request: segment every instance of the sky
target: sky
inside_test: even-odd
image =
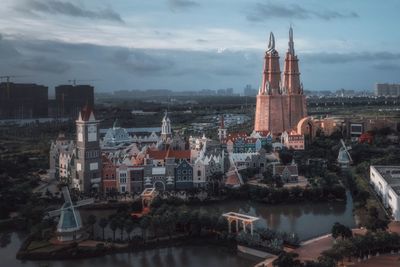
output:
[[[288,47],[288,29],[293,25],[295,47],[300,63],[301,78],[306,90],[335,90],[339,89],[372,90],[376,82],[400,82],[400,36],[398,16],[400,1],[396,0],[373,1],[369,0],[142,0],[1,0],[0,13],[0,76],[15,75],[14,82],[32,82],[49,86],[50,93],[54,86],[76,79],[78,83],[89,83],[95,86],[97,92],[110,92],[115,90],[150,89],[194,90],[206,89],[234,88],[236,92],[242,92],[247,83],[258,89],[260,83],[264,53],[268,44],[269,32],[274,32],[277,48],[282,60]]]

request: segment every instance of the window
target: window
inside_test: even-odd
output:
[[[202,171],[198,170],[197,175],[200,176],[201,176],[201,172]],[[199,179],[200,179],[200,178],[199,177]]]

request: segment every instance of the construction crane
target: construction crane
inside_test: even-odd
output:
[[[79,82],[86,82],[99,81],[99,79],[83,80],[71,79],[67,81],[70,83],[72,83],[73,86],[76,86],[76,83]]]

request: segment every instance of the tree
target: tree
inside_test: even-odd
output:
[[[151,217],[151,225],[153,232],[156,237],[158,237],[158,229],[160,228],[161,224],[161,219],[160,215],[155,215]]]
[[[91,227],[91,237],[94,238],[94,226],[97,220],[96,216],[92,214],[91,213],[88,217],[87,222]]]
[[[117,227],[120,231],[120,240],[123,241],[123,235],[125,224],[124,226],[124,221],[122,217],[121,217],[117,219]]]
[[[297,259],[298,255],[299,254],[293,253],[288,253],[284,252],[280,254],[278,258],[273,261],[273,266],[278,267],[301,267],[302,265],[300,261],[300,260]]]
[[[365,225],[368,230],[375,232],[378,230],[386,230],[388,227],[389,222],[386,218],[382,219],[380,218],[378,209],[374,206],[370,206],[368,209],[368,213],[367,218]]]
[[[148,227],[149,229],[150,224],[150,220],[149,216],[145,215],[145,216],[141,218],[139,225],[142,230],[142,232],[143,240],[146,241],[147,235],[146,235]]]
[[[101,218],[98,223],[99,225],[102,229],[102,238],[104,241],[105,237],[105,228],[106,228],[108,224],[108,220],[105,218]]]
[[[110,228],[113,232],[113,241],[115,241],[115,233],[118,227],[118,223],[116,218],[113,218],[110,222]]]
[[[293,152],[290,150],[284,149],[279,152],[280,161],[281,159],[282,164],[286,165],[292,162],[293,158]]]
[[[336,239],[340,236],[342,239],[346,239],[352,237],[352,232],[350,228],[344,225],[337,222],[332,226],[331,234],[332,233],[332,238]]]
[[[128,236],[128,240],[130,241],[131,240],[130,236],[133,230],[134,230],[134,226],[135,226],[131,219],[127,219],[125,222],[125,230]]]

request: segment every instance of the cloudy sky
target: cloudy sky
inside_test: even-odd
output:
[[[277,48],[282,58],[287,49],[288,27],[293,24],[295,39],[295,48],[300,60],[300,69],[305,88],[310,90],[363,89],[372,89],[375,82],[400,82],[400,36],[398,15],[400,4],[399,0],[385,0],[384,4],[371,0],[195,0],[1,0],[0,13],[0,75],[19,75],[14,81],[42,83],[49,86],[51,91],[55,85],[66,83],[71,79],[92,80],[98,91],[109,91],[125,89],[155,89],[160,88],[182,90],[214,89],[232,87],[239,93],[247,83],[258,88],[261,77],[263,55],[268,41],[269,32],[273,31],[277,40]]]

